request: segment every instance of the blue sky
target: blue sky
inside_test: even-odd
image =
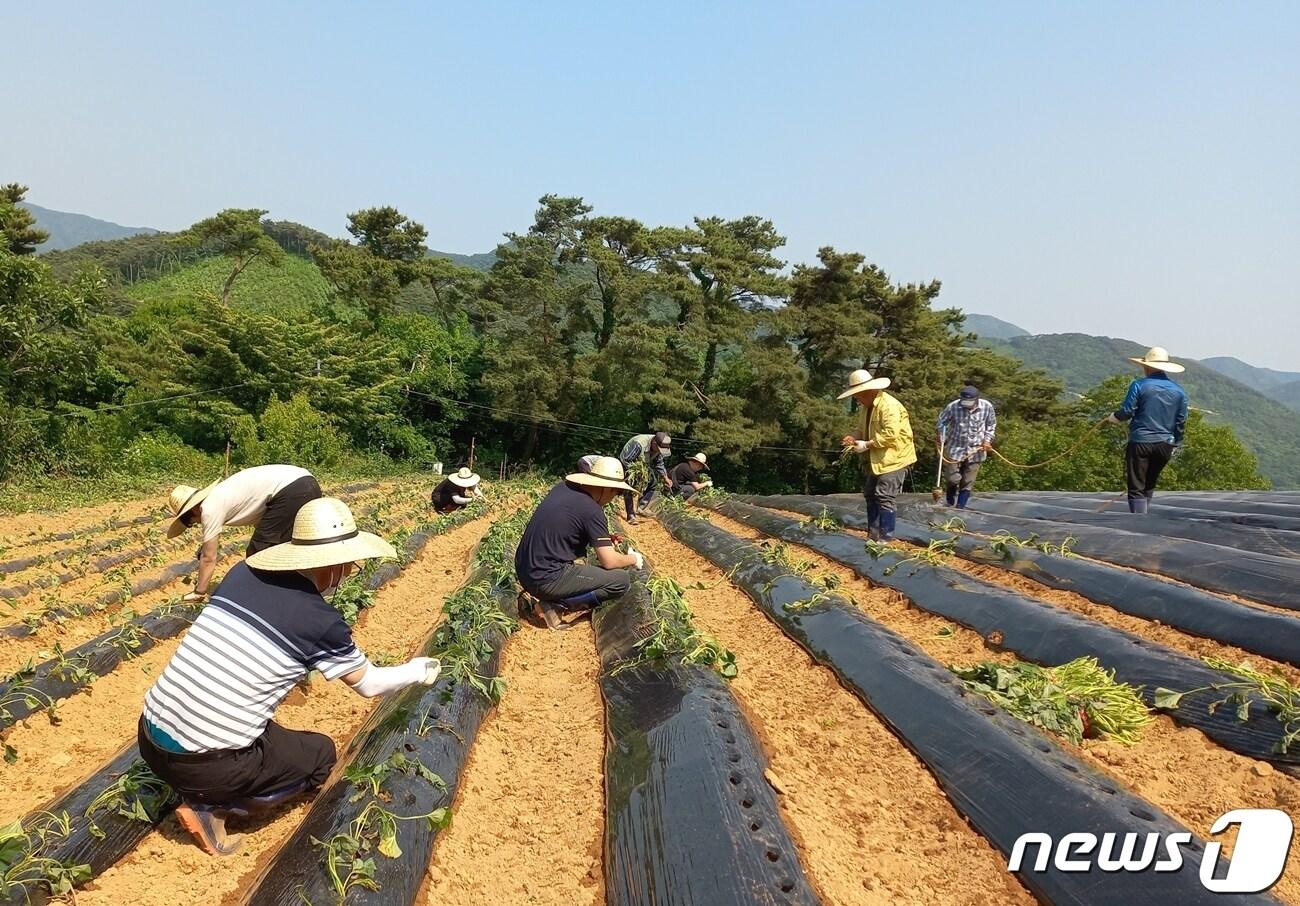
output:
[[[1165,345],[1177,356],[1235,355],[1257,364],[1300,371],[1300,4],[1292,3],[662,3],[624,4],[228,3],[8,3],[0,14],[9,75],[0,179],[27,182],[32,202],[130,224],[176,229],[224,207],[253,205],[338,235],[351,209],[392,203],[428,227],[432,247],[479,252],[529,223],[537,198],[547,192],[582,195],[601,212],[634,216],[648,223],[686,223],[694,215],[770,216],[789,241],[782,255],[792,262],[811,261],[822,244],[862,252],[900,281],[943,280],[942,302],[1008,319],[1036,332],[1082,331]]]

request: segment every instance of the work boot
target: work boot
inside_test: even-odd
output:
[[[882,510],[880,517],[880,522],[879,541],[886,542],[893,540],[893,535],[896,525],[896,512],[891,510]]]
[[[631,515],[627,516],[625,521],[630,525],[635,525],[639,524],[640,520],[636,514]]]
[[[567,630],[571,627],[562,620],[557,609],[552,603],[545,601],[539,601],[539,608],[543,619],[547,628],[554,631],[563,631]]]
[[[306,779],[262,795],[243,797],[235,800],[223,808],[228,814],[242,817],[248,817],[253,814],[258,814],[271,810],[277,806],[307,791],[308,783]]]
[[[1148,512],[1148,507],[1149,501],[1143,497],[1131,498],[1128,501],[1130,512],[1134,514],[1146,515]]]
[[[544,628],[546,624],[541,614],[539,601],[527,592],[521,590],[517,597],[517,608],[520,619],[538,628]]]
[[[184,802],[176,808],[176,814],[180,823],[195,839],[198,844],[209,856],[228,856],[237,852],[241,845],[242,834],[227,835],[225,828],[225,810],[201,804]]]
[[[967,508],[967,507],[972,495],[972,491],[963,488],[959,493],[957,497],[957,507],[963,509]]]

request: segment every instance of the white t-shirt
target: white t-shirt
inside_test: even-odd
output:
[[[202,540],[206,542],[218,537],[225,525],[241,526],[254,525],[259,522],[271,498],[293,482],[311,473],[298,466],[280,464],[253,467],[236,473],[220,483],[201,504]]]

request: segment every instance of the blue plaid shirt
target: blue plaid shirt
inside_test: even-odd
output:
[[[944,436],[944,459],[954,462],[981,462],[988,456],[980,447],[984,442],[992,443],[996,430],[996,413],[993,404],[986,399],[980,398],[973,409],[968,409],[961,405],[961,400],[954,400],[943,409],[937,422],[938,432]]]

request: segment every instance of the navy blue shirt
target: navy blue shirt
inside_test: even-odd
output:
[[[1133,381],[1121,406],[1113,415],[1121,421],[1131,420],[1128,439],[1132,443],[1182,443],[1188,414],[1189,401],[1186,392],[1163,372],[1155,372],[1147,376]]]
[[[516,551],[515,568],[520,581],[534,586],[553,580],[564,567],[585,556],[588,547],[603,547],[612,545],[605,511],[587,492],[567,482],[562,482],[553,488],[537,507],[521,537]]]

